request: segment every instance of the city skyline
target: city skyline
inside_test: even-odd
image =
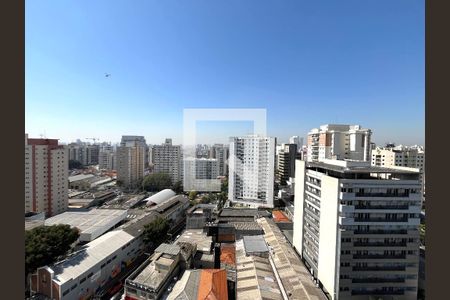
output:
[[[424,1],[378,1],[372,4],[353,1],[323,4],[306,2],[229,2],[225,3],[191,2],[136,2],[133,7],[121,2],[100,2],[90,3],[41,1],[26,3],[26,48],[25,129],[33,138],[42,135],[68,142],[89,137],[119,142],[121,135],[130,134],[144,135],[149,143],[162,143],[166,137],[173,137],[174,143],[181,144],[183,108],[267,108],[267,134],[286,142],[291,135],[306,137],[308,131],[323,124],[357,124],[373,130],[373,141],[379,145],[391,141],[405,145],[424,144]],[[248,134],[248,124],[235,129],[235,135]]]

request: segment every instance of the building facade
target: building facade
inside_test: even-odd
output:
[[[117,161],[116,160],[116,152],[112,149],[100,149],[99,156],[99,169],[104,170],[116,170]]]
[[[404,168],[388,168],[374,167],[366,162],[327,160],[323,162],[308,162],[296,160],[296,173],[293,245],[320,286],[328,293],[331,299],[417,299],[419,252],[419,217],[421,205],[419,174],[418,169]]]
[[[220,144],[216,144],[212,146],[210,158],[214,158],[217,159],[219,168],[219,176],[227,176],[228,174],[228,165],[229,149],[226,145]]]
[[[290,178],[295,178],[295,160],[300,158],[300,154],[297,151],[297,144],[282,144],[277,154],[277,163],[276,182],[283,186],[286,185]]]
[[[166,139],[165,143],[161,145],[153,145],[151,152],[152,156],[151,160],[153,164],[153,169],[154,173],[166,173],[171,177],[172,183],[175,183],[182,180],[182,173],[183,175],[182,166],[182,150],[180,145],[173,145],[171,139]]]
[[[289,138],[289,144],[296,144],[297,146],[297,150],[300,150],[302,148],[303,144],[303,138],[301,138],[298,136],[293,136]]]
[[[218,180],[219,172],[219,164],[217,159],[197,158],[184,158],[183,179],[183,185],[184,191],[192,191],[194,190],[200,192],[219,192],[221,189],[221,183],[219,178]]]
[[[137,144],[145,149],[144,160],[144,166],[147,167],[149,163],[149,149],[144,136],[124,135],[123,135],[121,139],[121,141],[120,145],[123,146],[134,146],[136,142]]]
[[[371,164],[374,166],[385,166],[383,167],[400,166],[414,168],[418,168],[421,173],[420,182],[421,180],[422,191],[425,192],[425,152],[423,147],[417,146],[408,147],[400,145],[396,147],[387,145],[389,146],[382,148],[378,147],[372,150],[371,155]]]
[[[124,186],[131,187],[137,186],[144,177],[144,170],[145,148],[137,142],[133,143],[135,144],[127,143],[127,146],[121,146],[117,147],[117,180],[123,184]]]
[[[339,160],[346,159],[368,161],[370,160],[371,140],[371,129],[364,129],[359,125],[345,125],[327,124],[311,130],[308,134],[307,149],[307,161],[321,161],[325,159],[337,159]]]
[[[229,200],[233,203],[239,203],[242,205],[250,207],[273,207],[274,199],[274,185],[275,151],[276,139],[271,137],[251,136],[243,137],[231,137],[230,142],[229,173],[229,190],[228,194]]]
[[[48,216],[52,216],[66,211],[68,206],[68,153],[66,148],[58,143],[58,139],[39,139],[29,138],[25,134],[25,212],[44,212]]]

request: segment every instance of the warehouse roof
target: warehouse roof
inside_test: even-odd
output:
[[[48,226],[59,224],[66,224],[79,229],[81,235],[90,234],[100,235],[107,231],[126,218],[127,212],[126,210],[110,209],[94,209],[87,211],[79,211],[65,212],[54,216],[45,220],[45,225]]]
[[[68,179],[70,183],[77,181],[85,180],[91,178],[95,177],[94,176],[93,174],[78,174],[80,175],[69,176]]]
[[[60,285],[72,279],[75,279],[91,270],[94,266],[108,259],[114,252],[134,239],[134,237],[122,230],[116,230],[107,233],[95,240],[87,244],[86,248],[77,252],[70,256],[65,260],[54,265],[48,268],[54,271],[55,275],[54,280]]]
[[[221,217],[266,217],[270,215],[270,213],[269,212],[265,210],[251,209],[228,208],[224,208],[220,214]]]
[[[155,205],[161,204],[168,200],[177,194],[172,190],[170,189],[165,189],[151,196],[144,200],[146,203],[147,201],[147,205]]]

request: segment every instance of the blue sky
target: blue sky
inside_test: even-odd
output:
[[[94,137],[109,141],[119,141],[122,134],[144,135],[149,143],[162,143],[165,137],[172,137],[177,144],[182,142],[183,108],[267,108],[268,133],[285,143],[290,135],[305,136],[310,129],[328,123],[358,124],[373,130],[373,140],[381,144],[388,141],[405,144],[423,144],[425,139],[424,52],[424,0],[269,1],[167,0],[162,1],[140,0],[56,1],[26,1],[26,72],[25,127],[30,136],[37,137],[41,134],[67,142],[79,138]],[[220,126],[199,126],[199,136],[220,142],[229,135],[246,133],[251,126],[245,122],[229,126],[219,121]]]

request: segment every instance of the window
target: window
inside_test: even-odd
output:
[[[70,289],[66,290],[65,293],[64,291],[62,295],[65,296],[70,292]]]
[[[86,281],[87,278],[85,276],[84,278],[80,280],[80,284],[81,284]]]
[[[77,284],[74,284],[71,288],[71,290],[74,290],[77,286]]]

